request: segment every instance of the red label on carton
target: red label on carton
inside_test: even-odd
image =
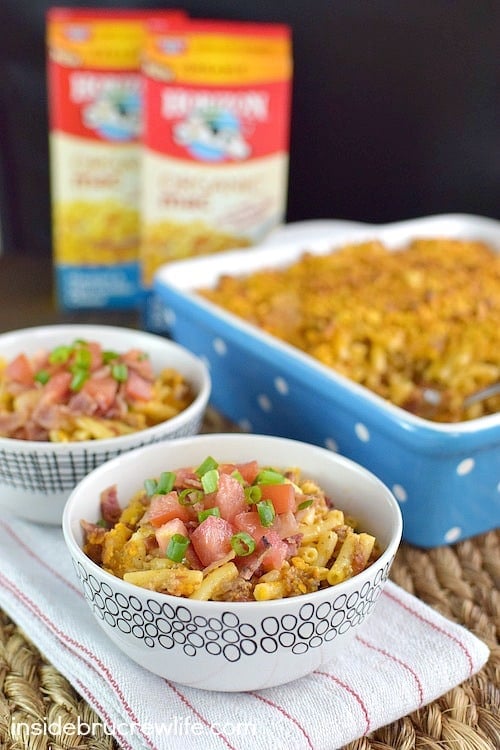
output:
[[[261,239],[284,218],[287,188],[291,77],[290,30],[284,25],[229,22],[187,21],[166,27],[159,23],[150,24],[142,67],[144,79],[144,149],[142,169],[142,232],[141,255],[144,283],[149,286],[155,270],[161,263],[179,258],[222,251],[234,247],[250,246]]]

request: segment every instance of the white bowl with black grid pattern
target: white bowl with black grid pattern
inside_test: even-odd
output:
[[[359,465],[324,448],[289,439],[265,435],[233,433],[198,435],[149,446],[121,456],[92,472],[75,488],[66,505],[63,516],[63,532],[83,594],[96,620],[110,639],[132,660],[154,673],[182,684],[203,689],[231,692],[262,689],[286,683],[311,672],[349,647],[350,639],[362,633],[382,593],[401,538],[402,520],[398,504],[391,492],[379,479]],[[375,535],[383,552],[373,564],[352,578],[313,593],[275,600],[242,602],[202,601],[155,592],[126,582],[104,570],[84,554],[81,521],[97,522],[100,517],[100,493],[109,486],[116,485],[119,504],[124,507],[147,478],[158,477],[161,471],[199,464],[209,455],[221,463],[235,463],[257,460],[259,464],[281,468],[295,466],[324,489],[337,507],[358,520],[361,528]]]
[[[164,368],[172,368],[180,372],[191,384],[196,394],[194,401],[183,411],[165,422],[130,434],[107,439],[67,442],[31,441],[0,437],[0,507],[28,520],[48,524],[60,524],[64,505],[71,491],[80,480],[99,465],[129,450],[168,439],[195,434],[200,428],[211,390],[210,376],[204,363],[185,348],[163,337],[138,330],[105,325],[63,324],[27,328],[0,334],[0,359],[9,361],[22,352],[29,355],[43,349],[49,350],[81,339],[99,342],[104,348],[124,352],[132,348],[141,349],[149,355],[156,374]]]

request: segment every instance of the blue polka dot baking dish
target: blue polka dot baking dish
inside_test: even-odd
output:
[[[495,252],[500,252],[500,222],[491,218],[462,214],[450,214],[425,217],[383,225],[372,225],[345,221],[305,222],[280,229],[267,242],[250,249],[242,249],[175,262],[159,268],[153,286],[170,336],[205,360],[209,367],[213,385],[210,403],[246,431],[288,437],[326,447],[363,465],[390,487],[400,504],[404,521],[403,539],[424,549],[452,543],[500,526],[500,412],[450,422],[417,415],[325,365],[316,358],[226,310],[199,294],[200,289],[215,288],[222,275],[242,276],[264,269],[286,268],[305,254],[324,255],[348,245],[379,240],[391,253],[414,241],[441,238],[484,243]],[[498,300],[483,299],[481,304],[485,317]],[[498,329],[489,335],[500,336]]]

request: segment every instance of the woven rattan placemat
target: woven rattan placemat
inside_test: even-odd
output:
[[[392,567],[391,577],[398,585],[417,596],[447,617],[463,625],[486,643],[491,651],[490,659],[479,673],[427,706],[347,746],[349,750],[412,750],[500,750],[500,650],[498,637],[500,628],[500,531],[491,532],[448,547],[423,550],[403,544]],[[0,611],[0,750],[60,750],[68,748],[84,748],[88,750],[119,750],[119,745],[103,731],[99,718],[65,678],[47,661],[4,612]],[[78,719],[96,730],[88,734],[64,736],[56,728],[75,725]],[[232,429],[209,411],[203,431],[218,431]],[[31,724],[54,729],[43,734],[30,733],[27,728]]]

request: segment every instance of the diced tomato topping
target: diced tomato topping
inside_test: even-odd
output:
[[[220,474],[231,474],[234,472],[239,472],[244,480],[249,485],[253,483],[257,476],[259,469],[258,463],[256,460],[243,463],[226,463],[218,465],[218,470]]]
[[[257,511],[247,511],[237,514],[234,518],[234,525],[239,531],[243,531],[251,535],[257,543],[270,529],[261,525],[259,515]]]
[[[277,514],[285,513],[289,511],[294,512],[296,509],[296,504],[295,491],[293,485],[289,483],[285,483],[281,484],[259,484],[262,494],[262,500],[271,500]]]
[[[141,400],[148,401],[152,399],[153,393],[152,383],[140,376],[133,370],[129,370],[128,377],[125,387],[126,396],[133,400]]]
[[[97,404],[100,411],[104,413],[108,411],[114,403],[118,387],[118,383],[113,377],[95,378],[91,377],[83,386],[82,391],[88,394]]]
[[[233,535],[233,530],[230,523],[226,520],[220,517],[214,516],[209,516],[191,533],[191,542],[197,555],[204,566],[207,566],[223,557],[231,550],[231,546],[230,542]]]
[[[178,495],[176,491],[173,491],[164,495],[161,494],[153,495],[149,506],[145,512],[141,520],[143,522],[148,522],[155,527],[159,527],[172,519],[176,518],[186,522],[191,519],[191,515],[187,506],[181,505],[178,500]]]
[[[280,537],[282,539],[293,536],[298,533],[299,529],[298,522],[293,512],[289,511],[288,512],[279,514],[275,518],[271,529],[276,532]]]
[[[248,484],[252,484],[255,480],[258,474],[259,470],[259,466],[257,461],[253,460],[248,462],[236,464],[236,470],[241,474],[243,478]]]
[[[230,522],[232,522],[236,515],[242,512],[246,509],[245,495],[242,485],[233,477],[228,474],[221,473],[219,477],[218,487],[213,500],[208,500],[209,505],[205,507],[212,507],[215,505],[219,508],[221,517]]]
[[[24,354],[20,354],[7,364],[5,372],[7,378],[23,385],[29,386],[33,384],[34,373],[29,358]]]
[[[188,537],[188,532],[185,524],[179,518],[174,518],[169,521],[158,528],[155,533],[156,538],[160,551],[165,554],[169,542],[174,534],[179,534],[185,537]]]
[[[232,463],[222,463],[224,464],[219,464],[218,467],[219,474],[232,474],[236,469],[236,464]]]
[[[282,541],[277,533],[273,531],[268,531],[265,536],[261,541],[261,544],[266,542],[270,544],[268,550],[262,559],[262,567],[267,571],[274,569],[280,569],[287,557],[288,551],[288,546],[286,542]]]

